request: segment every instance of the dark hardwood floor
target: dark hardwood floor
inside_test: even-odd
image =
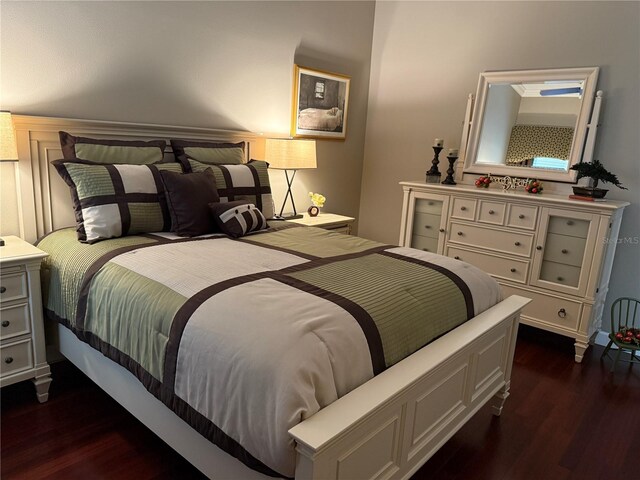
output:
[[[492,416],[488,407],[484,408],[413,476],[414,480],[494,479],[527,480],[640,478],[640,367],[621,364],[614,374],[609,374],[609,361],[599,362],[602,346],[589,349],[582,364],[574,364],[572,340],[526,327],[521,327],[516,353],[511,392],[500,418]],[[66,361],[52,366],[54,379],[47,404],[38,404],[31,383],[26,381],[1,390],[1,479],[199,479],[204,477]]]

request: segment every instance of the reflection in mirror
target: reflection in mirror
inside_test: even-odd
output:
[[[591,68],[525,71],[490,72],[481,74],[465,163],[465,171],[534,177],[553,180],[570,181],[576,179],[570,167],[580,161],[597,79],[598,67]]]

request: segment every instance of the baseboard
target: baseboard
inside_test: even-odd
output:
[[[605,348],[609,341],[609,332],[607,332],[600,330],[597,334],[594,341],[596,345],[604,346],[605,346]],[[616,348],[614,344],[611,348]]]

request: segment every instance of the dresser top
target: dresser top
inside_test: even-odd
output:
[[[515,199],[532,203],[538,203],[542,205],[549,204],[561,204],[584,208],[606,210],[616,210],[630,205],[629,202],[604,199],[606,201],[589,201],[575,200],[568,198],[568,195],[548,194],[545,193],[537,195],[529,194],[523,191],[506,191],[496,188],[478,188],[473,185],[457,185],[453,186],[438,184],[432,184],[420,181],[404,181],[399,183],[406,189],[426,190],[441,193],[447,193],[468,194],[507,201]]]

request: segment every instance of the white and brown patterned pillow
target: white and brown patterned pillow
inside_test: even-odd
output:
[[[103,164],[81,161],[56,160],[52,163],[60,175],[70,188],[76,217],[78,238],[81,242],[92,243],[104,239],[142,233],[169,231],[171,226],[171,220],[166,200],[164,187],[160,172],[162,170],[182,172],[180,163],[166,163],[153,165]]]
[[[209,207],[218,226],[224,233],[234,238],[242,237],[248,233],[268,228],[266,219],[260,210],[254,205],[245,201],[234,201],[225,203],[210,203]]]
[[[217,189],[221,203],[239,200],[244,200],[255,205],[268,220],[275,216],[275,209],[269,181],[268,164],[263,161],[250,160],[247,164],[225,165],[208,165],[192,159],[181,160],[185,172],[200,172],[210,168],[215,175]]]

